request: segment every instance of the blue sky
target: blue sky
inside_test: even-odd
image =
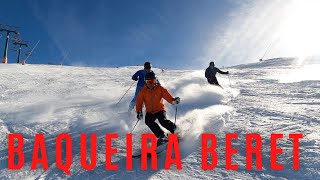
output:
[[[20,38],[29,41],[30,46],[34,46],[38,40],[41,40],[33,55],[28,59],[29,63],[60,63],[61,59],[67,64],[93,66],[113,66],[142,65],[147,59],[155,66],[173,69],[194,69],[205,68],[210,60],[215,60],[219,66],[226,66],[255,61],[262,56],[270,43],[277,40],[281,35],[280,31],[285,28],[279,26],[287,16],[286,9],[290,8],[290,0],[285,2],[277,0],[269,1],[259,0],[255,1],[245,0],[236,1],[228,0],[141,0],[137,1],[121,0],[94,0],[90,1],[80,0],[29,0],[23,1],[11,0],[2,3],[0,23],[15,26],[19,26]],[[283,50],[268,53],[266,57],[291,55]],[[13,51],[9,51],[8,62],[15,62],[17,54]],[[0,42],[0,52],[3,52],[5,38],[3,32]],[[278,46],[278,42],[273,46]]]

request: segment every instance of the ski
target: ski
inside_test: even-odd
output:
[[[166,150],[167,148],[168,143],[167,142],[163,144],[162,144],[158,146],[157,145],[156,152],[157,155],[160,154]],[[142,155],[140,150],[140,154],[132,155],[133,158],[140,158]],[[149,157],[150,159],[151,155],[150,153],[149,153],[147,153],[147,157]]]
[[[156,148],[156,153],[157,155],[163,153],[161,152],[165,152],[167,149],[168,142],[165,143],[160,145]],[[141,151],[140,149],[140,154],[132,155],[133,158],[140,158],[142,156]],[[183,138],[179,136],[178,139],[179,143],[183,142]],[[147,157],[150,158],[151,156],[151,154],[149,153],[147,153]]]

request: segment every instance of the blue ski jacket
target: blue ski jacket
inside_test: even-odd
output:
[[[145,82],[145,76],[147,73],[147,71],[143,69],[138,71],[132,76],[132,79],[136,81],[138,80],[137,86],[142,86],[140,87],[144,86]]]

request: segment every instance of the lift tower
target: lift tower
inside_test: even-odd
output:
[[[17,63],[20,63],[20,59],[22,46],[28,47],[28,46],[27,42],[23,41],[19,39],[14,39],[13,44],[15,45],[19,45],[19,49],[18,54]]]
[[[4,28],[0,28],[0,32],[7,32],[6,42],[5,43],[4,54],[2,59],[2,63],[5,63],[6,65],[7,61],[7,57],[8,47],[9,37],[10,33],[16,33],[14,34],[19,35],[19,32],[15,30],[12,30]]]

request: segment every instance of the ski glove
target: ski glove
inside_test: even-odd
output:
[[[175,97],[173,101],[172,102],[173,105],[175,105],[180,103],[180,98],[179,97]]]
[[[229,74],[229,71],[227,71],[226,74]]]
[[[133,78],[134,81],[138,81],[138,78]]]
[[[143,113],[141,112],[137,112],[137,119],[140,120],[143,118]]]

